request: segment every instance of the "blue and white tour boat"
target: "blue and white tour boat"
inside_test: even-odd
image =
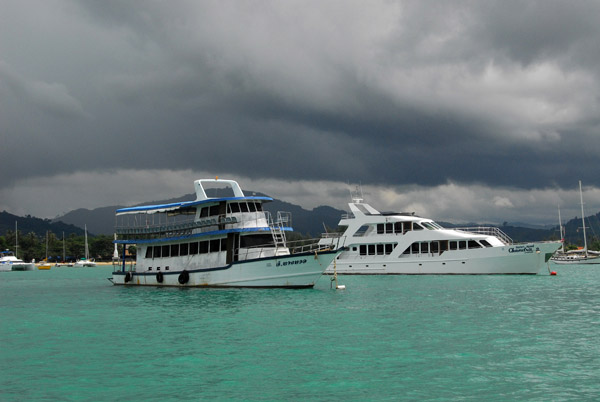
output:
[[[286,240],[286,232],[291,230],[291,213],[279,212],[274,219],[268,211],[263,210],[263,203],[273,201],[271,197],[245,195],[236,181],[217,179],[198,179],[194,183],[197,200],[165,204],[124,208],[116,211],[116,243],[123,246],[122,258],[110,279],[116,285],[195,287],[257,287],[308,288],[313,286],[341,250],[334,251],[327,245],[320,246],[317,238],[314,242],[304,241],[296,247]],[[136,245],[136,264],[127,264],[125,250],[130,245]],[[227,190],[227,197],[209,197],[205,191],[210,187],[219,188],[219,192]]]

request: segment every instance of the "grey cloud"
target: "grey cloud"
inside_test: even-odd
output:
[[[69,173],[76,170],[101,171],[108,168],[226,171],[254,178],[350,181],[386,185],[440,185],[449,182],[523,188],[569,187],[579,178],[591,185],[599,185],[596,159],[600,146],[597,113],[599,105],[597,64],[599,29],[595,21],[599,6],[591,2],[429,2],[425,1],[365,2],[166,2],[74,1],[58,7],[39,6],[47,15],[46,24],[34,25],[36,11],[12,2],[10,12],[25,19],[0,27],[0,91],[11,94],[0,99],[0,131],[17,151],[2,158],[0,168],[18,179]],[[34,159],[29,166],[17,169],[19,153],[68,155],[68,161]],[[26,48],[8,37],[16,29],[34,31]],[[35,59],[50,32],[54,37],[46,53],[57,57]],[[29,106],[42,111],[32,115]]]

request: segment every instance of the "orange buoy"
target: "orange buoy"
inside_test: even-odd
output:
[[[552,276],[557,275],[556,271],[553,271],[549,274],[552,275],[554,275]]]

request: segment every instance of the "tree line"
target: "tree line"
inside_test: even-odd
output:
[[[37,261],[43,260],[47,257],[49,262],[69,262],[85,257],[85,236],[81,235],[69,234],[68,236],[58,235],[49,230],[45,236],[38,236],[35,232],[23,233],[19,230],[15,235],[15,231],[7,229],[4,236],[0,236],[0,250],[9,250],[16,251],[19,258],[25,261],[29,261],[33,259]],[[93,258],[97,261],[111,261],[114,251],[113,236],[107,235],[100,235],[88,236],[89,257]],[[18,238],[18,250],[14,250]],[[122,248],[120,245],[117,251],[122,252]],[[128,250],[133,252],[133,247],[129,247]]]

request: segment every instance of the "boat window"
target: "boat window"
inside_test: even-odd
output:
[[[393,249],[394,249],[396,244],[391,244],[387,243],[389,244],[385,244],[385,254],[388,255],[392,253]]]
[[[155,246],[154,248],[153,246],[153,258],[160,258],[161,256],[161,249],[163,249],[159,246]]]
[[[146,259],[152,258],[153,250],[153,246],[148,246],[146,249],[145,258],[148,258]]]
[[[420,250],[419,249],[419,243],[416,242],[411,245],[411,253],[414,254],[419,254]]]
[[[256,212],[256,207],[254,202],[248,202],[249,212]]]
[[[412,246],[407,247],[403,252],[402,255],[410,255]]]
[[[246,202],[241,202],[240,205],[241,212],[249,212],[248,206]]]
[[[453,241],[449,242],[449,249],[452,250],[457,250],[457,241]]]
[[[273,240],[273,236],[269,234],[257,234],[255,235],[242,236],[240,239],[240,247],[245,248],[263,246],[274,246]]]
[[[199,252],[200,254],[204,254],[208,253],[209,247],[208,248],[209,242],[207,241],[203,241],[199,242]]]
[[[482,247],[477,241],[473,240],[469,240],[468,244],[468,248],[471,249],[481,248]]]
[[[184,256],[188,255],[189,246],[188,243],[184,243],[180,245],[180,256]]]
[[[437,228],[436,226],[428,222],[422,222],[421,224],[426,228],[430,230],[436,230]]]
[[[209,216],[218,216],[219,214],[219,205],[214,205],[210,207]]]
[[[210,247],[209,251],[212,253],[213,252],[219,252],[220,246],[220,239],[212,239],[214,240],[210,240]]]
[[[171,245],[171,256],[174,257],[179,256],[179,244],[175,244]]]
[[[227,238],[222,238],[221,241],[221,251],[226,251],[227,249]]]
[[[448,250],[449,242],[450,241],[444,240],[439,242],[440,248],[440,254],[447,250]]]
[[[423,226],[422,226],[418,223],[414,223],[413,228],[413,230],[418,231],[418,230],[422,230],[424,229]]]
[[[393,233],[394,231],[394,224],[392,223],[386,223],[386,233]]]
[[[163,245],[162,248],[162,256],[163,258],[171,256],[170,255],[170,246],[168,245]]]
[[[189,254],[193,255],[198,254],[198,250],[199,250],[198,246],[198,242],[191,242],[193,243],[189,243]]]
[[[430,249],[431,253],[436,254],[439,252],[439,243],[438,241],[434,241],[430,243]]]
[[[369,244],[368,247],[368,255],[375,255],[375,245],[373,244]]]
[[[367,246],[365,245],[360,245],[360,255],[363,255],[361,256],[367,255]]]
[[[492,247],[492,245],[486,240],[481,240],[480,243],[485,247]]]
[[[463,240],[464,241],[459,241],[459,250],[463,250],[467,248],[467,242]]]
[[[421,245],[421,253],[428,253],[429,251],[429,243],[425,242],[422,242]]]
[[[377,234],[383,234],[384,232],[384,224],[377,224]]]
[[[229,205],[232,213],[239,213],[240,211],[239,203],[230,203]]]
[[[368,225],[364,225],[360,227],[354,234],[355,237],[361,237],[365,235],[369,228],[369,226]]]
[[[377,244],[376,247],[377,251],[377,255],[383,255],[384,253],[384,245],[382,244]]]
[[[412,222],[403,222],[403,233],[405,233],[412,230]]]
[[[395,222],[394,225],[394,232],[397,233],[402,233],[402,223],[400,222]]]
[[[263,211],[262,204],[263,203],[257,202],[256,205],[256,209],[258,212],[262,212]]]
[[[209,208],[207,207],[205,207],[201,209],[200,216],[202,218],[204,218],[209,216]]]

